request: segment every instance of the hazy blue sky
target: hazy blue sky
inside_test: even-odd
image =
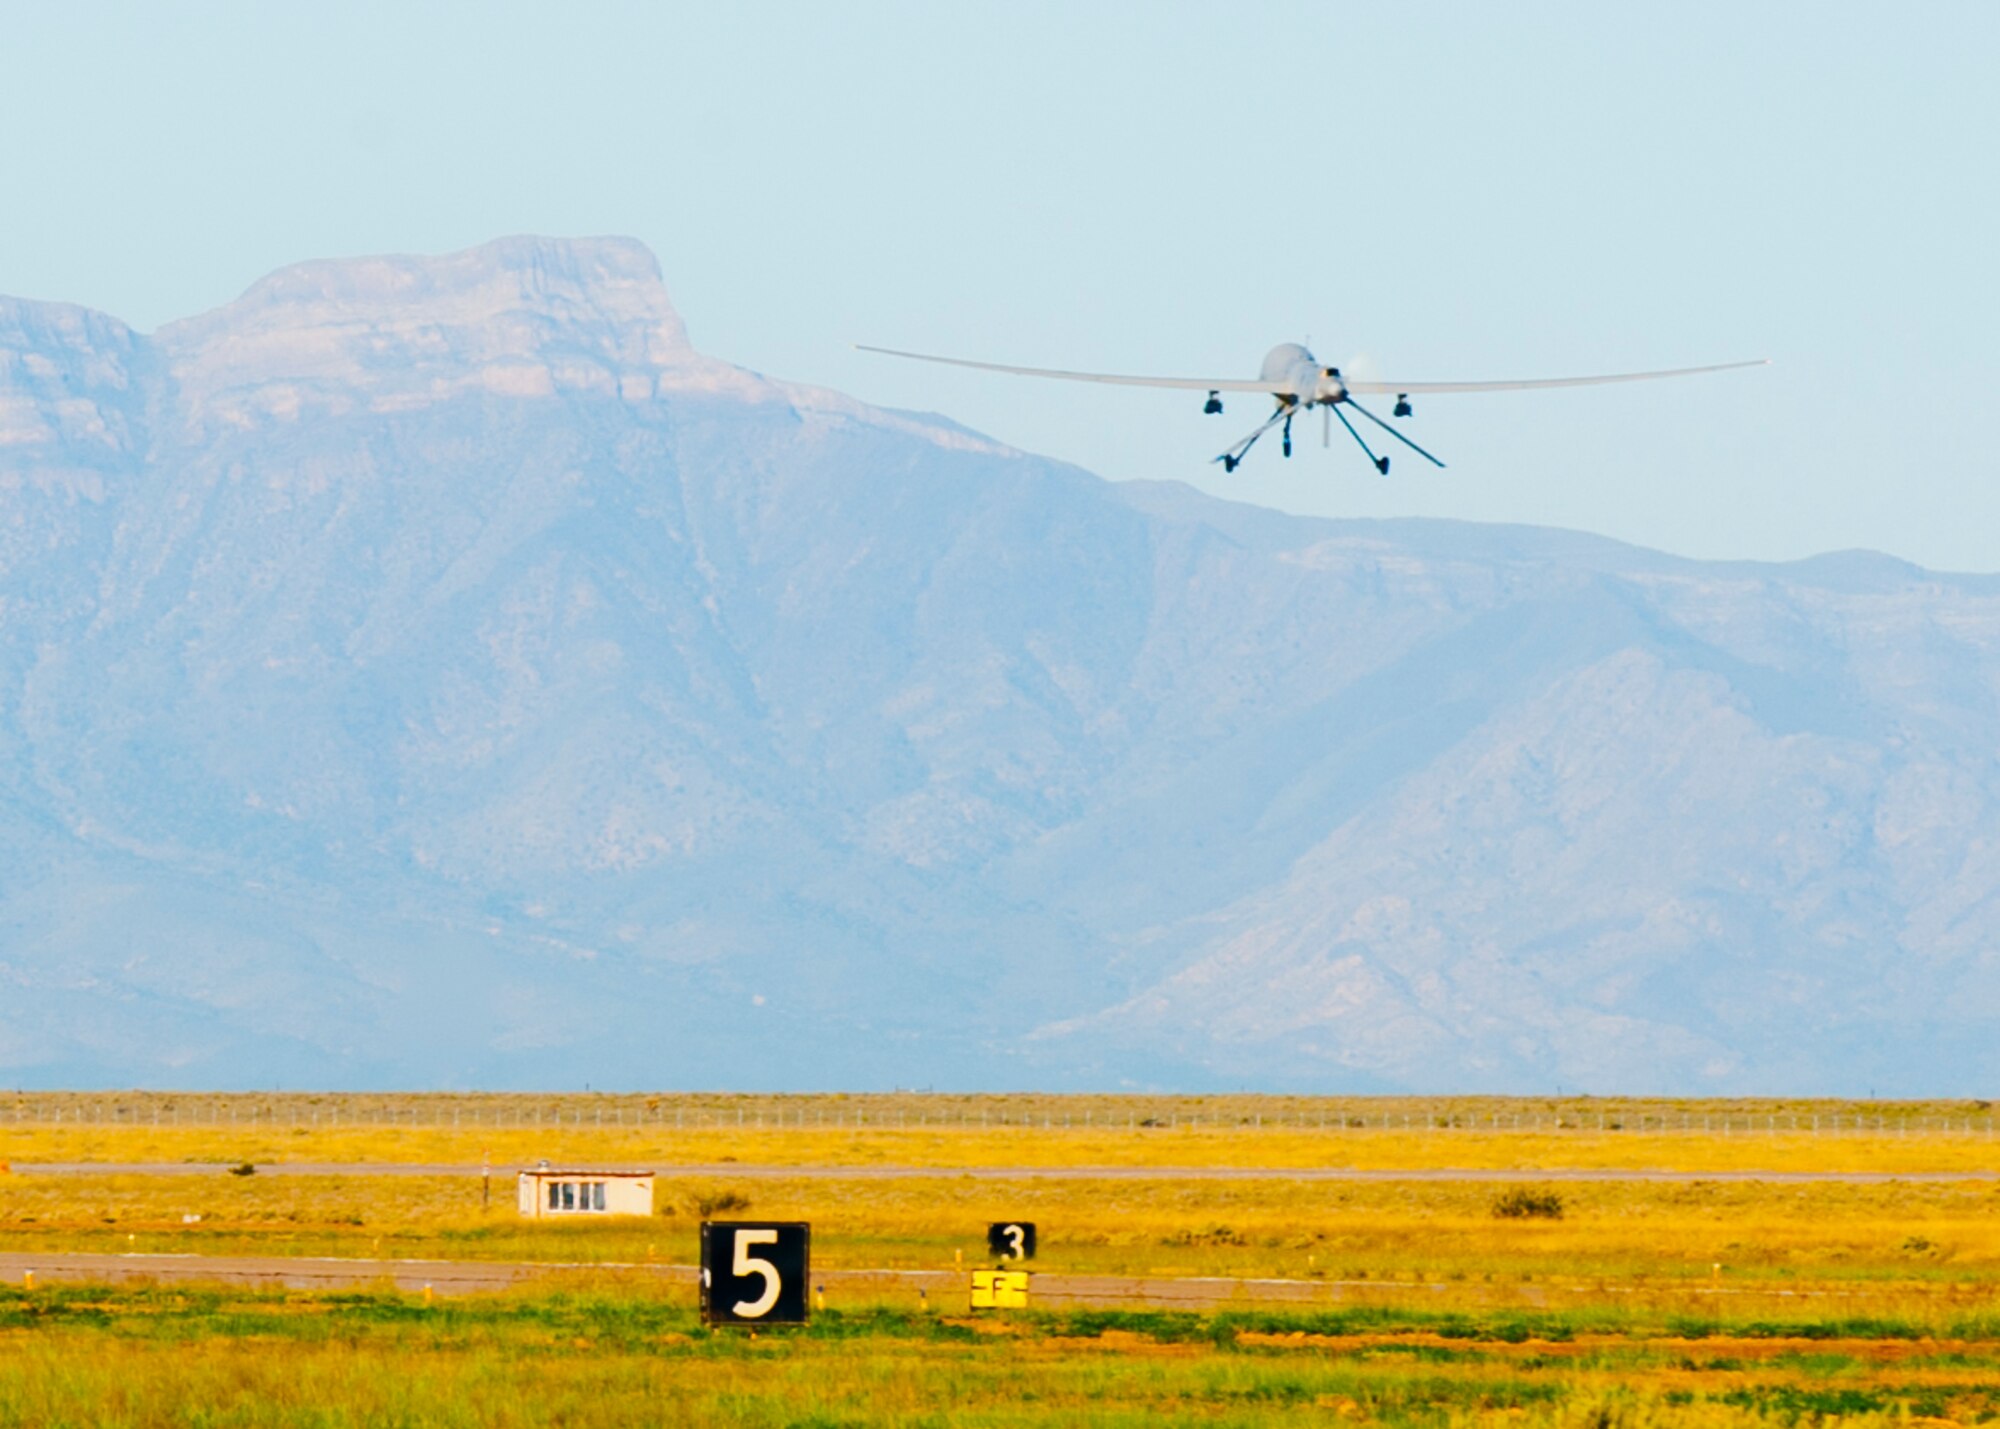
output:
[[[1993,268],[2000,204],[2000,5],[1039,3],[1001,5],[18,5],[0,15],[0,292],[87,303],[146,328],[227,300],[269,269],[308,257],[454,249],[509,232],[633,234],[653,246],[699,346],[745,365],[897,406],[925,408],[1112,477],[1172,477],[1287,508],[1331,514],[1424,514],[1576,526],[1692,554],[1781,558],[1864,544],[1937,566],[2000,571],[2000,473],[1991,454],[2000,300]],[[1309,335],[1321,357],[1407,378],[1512,377],[1773,356],[1774,368],[1665,385],[1420,402],[1412,432],[1453,464],[1442,474],[1402,460],[1384,481],[1352,451],[1263,449],[1232,479],[1205,460],[1263,415],[1246,399],[1205,420],[1196,395],[1077,388],[894,364],[847,350],[856,339],[1035,364],[1250,375],[1270,344]]]

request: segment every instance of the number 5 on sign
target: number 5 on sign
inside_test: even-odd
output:
[[[739,1229],[735,1234],[731,1273],[739,1280],[752,1275],[762,1277],[764,1289],[755,1300],[736,1301],[730,1308],[732,1315],[745,1319],[760,1319],[767,1316],[776,1303],[783,1285],[783,1278],[772,1263],[749,1253],[752,1246],[775,1245],[780,1237],[776,1228],[768,1227],[759,1229]]]
[[[701,1314],[705,1324],[804,1324],[809,1317],[809,1224],[801,1222],[773,1223],[703,1222],[700,1228],[701,1256]]]

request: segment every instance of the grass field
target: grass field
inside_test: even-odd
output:
[[[1467,1182],[1307,1183],[1273,1180],[977,1180],[948,1176],[855,1180],[667,1178],[656,1217],[585,1224],[523,1221],[513,1211],[511,1182],[501,1183],[494,1208],[481,1210],[477,1177],[14,1176],[0,1183],[0,1250],[69,1250],[382,1256],[568,1262],[693,1261],[702,1209],[813,1222],[820,1262],[845,1267],[943,1268],[982,1257],[984,1226],[994,1219],[1034,1219],[1041,1228],[1043,1268],[1137,1274],[1195,1274],[1499,1284],[1595,1281],[1839,1287],[1856,1281],[1938,1288],[2000,1284],[2000,1186],[1976,1182],[1907,1184],[1593,1182],[1552,1187],[1564,1210],[1560,1220],[1498,1218],[1499,1187]]]
[[[994,1321],[868,1307],[822,1314],[809,1329],[749,1334],[702,1329],[684,1303],[645,1296],[509,1295],[426,1306],[406,1296],[74,1290],[0,1293],[0,1424],[630,1425],[639,1423],[781,1425],[1139,1425],[1163,1416],[1236,1426],[1299,1423],[1608,1425],[1977,1422],[2000,1413],[2000,1345],[1993,1320],[1689,1321],[1633,1310],[1491,1314],[1363,1309],[1310,1314],[1025,1313]]]
[[[134,1094],[113,1095],[36,1094],[0,1101],[0,1161],[254,1161],[517,1163],[541,1158],[614,1164],[904,1165],[931,1168],[1033,1165],[1629,1169],[1986,1173],[2000,1163],[2000,1131],[1986,1102],[1910,1103],[1419,1099],[942,1097],[922,1094],[868,1097],[577,1096],[550,1098],[436,1095],[400,1097]]]
[[[396,1293],[309,1296],[169,1288],[0,1290],[0,1424],[1136,1423],[1165,1413],[1215,1422],[1523,1423],[1560,1425],[1978,1421],[2000,1414],[2000,1162],[1980,1107],[1689,1104],[1265,1103],[1243,1098],[1126,1102],[744,1099],[285,1099],[17,1099],[1,1124],[1,1250],[417,1257],[597,1264],[692,1261],[703,1214],[811,1220],[817,1266],[939,1268],[980,1263],[988,1220],[1036,1219],[1043,1270],[1323,1280],[1338,1308],[1310,1314],[1019,1314],[986,1321],[891,1299],[831,1306],[807,1331],[710,1335],[695,1322],[689,1292],[617,1272],[429,1306]],[[485,1155],[499,1166],[536,1159],[659,1169],[658,1215],[592,1225],[522,1222],[505,1174],[483,1208],[477,1174],[369,1174],[368,1165],[477,1166]],[[1608,1169],[1610,1179],[1554,1182],[1288,1180],[1288,1167]],[[1644,1167],[1700,1173],[1947,1173],[1943,1181],[1648,1180],[1614,1174]],[[155,1171],[36,1174],[45,1162],[158,1165]],[[967,1169],[1016,1166],[1074,1168],[1060,1177],[969,1177]],[[355,1163],[354,1174],[272,1174],[284,1162]],[[1264,1173],[1231,1180],[1174,1177],[1171,1167],[1229,1167]],[[1495,1214],[1511,1189],[1534,1191],[1540,1215]],[[172,1174],[174,1167],[247,1163],[257,1174]]]
[[[1250,1166],[1277,1168],[1666,1170],[1723,1173],[1747,1170],[1991,1174],[2000,1164],[2000,1143],[1955,1134],[1911,1137],[1764,1135],[1720,1139],[1682,1133],[1309,1132],[1288,1129],[1113,1132],[1028,1128],[1001,1130],[710,1130],[571,1129],[485,1131],[392,1127],[314,1130],[285,1128],[156,1129],[89,1127],[0,1128],[0,1161],[317,1162],[433,1163],[476,1167],[486,1156],[499,1165],[552,1161],[656,1166],[711,1164],[901,1166],[937,1169],[996,1166]]]

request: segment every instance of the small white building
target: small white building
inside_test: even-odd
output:
[[[533,1219],[585,1216],[649,1216],[653,1213],[655,1172],[647,1171],[617,1171],[552,1168],[546,1160],[534,1168],[521,1170],[518,1177],[518,1205],[521,1216]]]

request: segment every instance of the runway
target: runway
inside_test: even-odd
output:
[[[593,1285],[670,1287],[695,1294],[698,1266],[649,1262],[490,1262],[412,1259],[66,1252],[0,1252],[0,1284],[18,1287],[58,1284],[202,1284],[311,1291],[384,1289],[449,1296],[499,1292],[538,1285],[571,1289]],[[1031,1306],[1048,1309],[1116,1307],[1213,1311],[1230,1308],[1333,1306],[1408,1301],[1409,1295],[1466,1295],[1464,1283],[1370,1279],[1122,1275],[1031,1271]],[[1601,1280],[1543,1281],[1487,1289],[1498,1300],[1523,1307],[1646,1293],[1693,1297],[1739,1297],[1783,1301],[1851,1298],[1867,1292],[1847,1288],[1689,1281],[1610,1283]],[[961,1269],[833,1268],[814,1270],[812,1282],[831,1306],[897,1300],[952,1314],[966,1310],[969,1266]]]
[[[322,1291],[387,1287],[444,1296],[499,1292],[536,1283],[643,1282],[695,1291],[699,1269],[693,1265],[656,1263],[477,1262],[409,1259],[0,1252],[0,1284],[66,1284],[199,1283]],[[1162,1308],[1213,1308],[1230,1304],[1331,1304],[1342,1298],[1342,1283],[1305,1280],[1057,1274],[1034,1275],[1033,1304],[1050,1307],[1134,1305]],[[962,1309],[969,1279],[965,1270],[827,1269],[814,1271],[813,1284],[834,1303],[902,1295],[942,1310]]]
[[[1516,1182],[1798,1183],[1867,1184],[2000,1181],[2000,1170],[1907,1172],[1796,1171],[1747,1169],[1689,1170],[1661,1168],[1404,1168],[1162,1166],[1034,1166],[786,1165],[723,1163],[654,1165],[601,1166],[594,1169],[652,1170],[663,1179],[829,1180],[968,1179],[990,1181],[1055,1180],[1172,1181],[1413,1182],[1511,1183]],[[272,1162],[257,1164],[257,1175],[345,1177],[479,1177],[488,1170],[477,1164]],[[85,1176],[207,1176],[229,1174],[231,1163],[149,1162],[15,1162],[12,1169],[20,1175]],[[511,1163],[489,1168],[494,1178],[511,1177],[527,1167]]]

